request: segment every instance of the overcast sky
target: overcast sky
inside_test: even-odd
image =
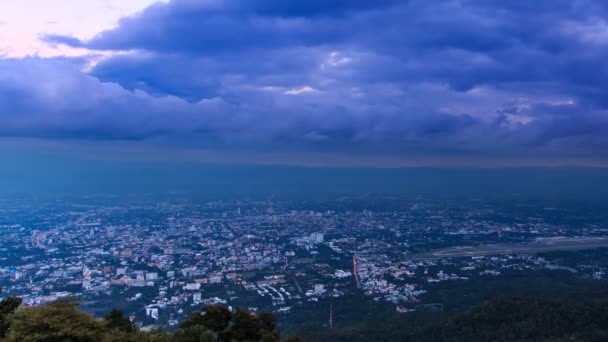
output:
[[[608,165],[608,3],[594,0],[509,1],[489,0],[305,0],[173,0],[157,3],[151,0],[21,0],[0,2],[0,143],[15,149],[49,149],[101,158],[312,165],[381,166],[444,165]]]

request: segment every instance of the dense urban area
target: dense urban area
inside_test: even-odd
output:
[[[273,312],[282,326],[291,329],[300,322],[316,323],[326,329],[332,329],[376,307],[400,317],[422,312],[427,315],[439,314],[455,305],[449,291],[514,277],[555,274],[557,278],[585,282],[603,283],[608,269],[608,213],[599,205],[564,200],[544,201],[521,198],[454,198],[370,196],[328,198],[321,200],[282,199],[202,200],[176,194],[159,201],[153,196],[122,197],[100,196],[55,198],[7,197],[0,200],[0,285],[4,291],[3,296],[20,296],[26,305],[35,306],[65,298],[78,298],[85,310],[100,316],[115,308],[122,310],[133,323],[144,329],[160,326],[171,331],[192,313],[208,305],[221,305],[233,310],[240,307],[252,312]]]

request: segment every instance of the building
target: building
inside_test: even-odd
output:
[[[323,233],[312,233],[310,236],[310,240],[314,243],[323,243],[324,239],[324,237]]]

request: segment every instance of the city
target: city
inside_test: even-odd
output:
[[[101,315],[115,307],[125,311],[130,320],[144,329],[156,327],[174,328],[193,312],[207,305],[218,304],[234,309],[240,307],[253,311],[271,311],[277,315],[280,323],[288,325],[293,317],[313,309],[322,325],[331,329],[335,322],[334,306],[345,300],[370,301],[392,306],[395,315],[411,315],[418,311],[441,311],[452,304],[448,297],[438,301],[438,283],[457,284],[502,277],[515,272],[563,272],[577,278],[603,282],[608,265],[595,255],[582,257],[578,251],[595,250],[608,255],[607,218],[601,207],[583,213],[561,203],[540,203],[523,199],[489,199],[471,198],[460,200],[425,197],[374,196],[340,197],[317,201],[284,199],[203,201],[177,195],[171,200],[157,200],[151,196],[125,197],[97,196],[57,199],[3,198],[0,221],[3,238],[0,242],[0,285],[7,295],[21,296],[26,305],[33,306],[75,296],[87,311]]]
[[[367,342],[608,341],[608,0],[5,0],[0,2],[0,342]]]

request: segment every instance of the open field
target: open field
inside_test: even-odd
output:
[[[463,246],[453,247],[432,251],[418,255],[421,258],[465,257],[505,254],[530,253],[538,253],[556,251],[592,249],[604,247],[608,247],[608,237],[571,237],[566,238],[552,238],[540,239],[528,244],[495,244],[476,246]]]

